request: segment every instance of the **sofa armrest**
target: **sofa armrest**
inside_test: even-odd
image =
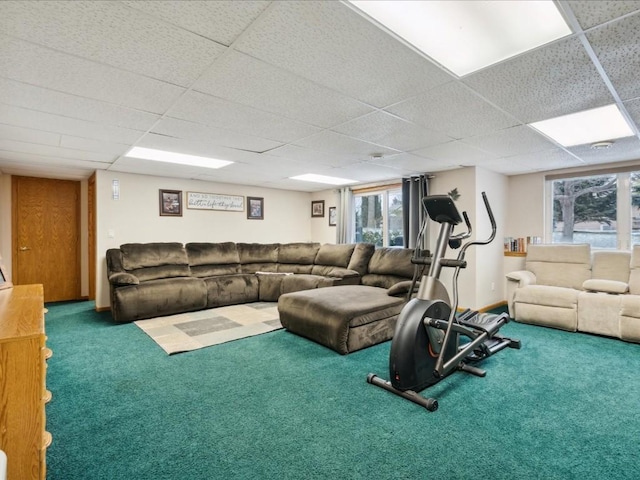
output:
[[[356,271],[343,268],[335,268],[328,273],[327,276],[332,278],[336,278],[343,279],[350,278],[359,277],[359,273]]]
[[[108,280],[112,285],[116,286],[137,285],[140,283],[138,278],[134,275],[129,273],[121,272],[117,272],[109,275]]]
[[[421,282],[416,282],[414,286],[413,292],[409,295],[409,291],[413,282],[412,280],[407,280],[405,281],[401,281],[393,285],[387,289],[387,294],[390,296],[406,296],[409,298],[416,292],[418,291]]]
[[[508,310],[510,318],[515,318],[514,300],[515,292],[518,288],[522,288],[528,285],[536,285],[536,276],[532,272],[524,270],[511,272],[506,275],[507,283],[506,289]]]

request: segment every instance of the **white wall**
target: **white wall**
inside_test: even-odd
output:
[[[106,271],[105,253],[107,249],[119,247],[122,243],[139,242],[220,242],[224,241],[265,243],[274,242],[298,242],[315,241],[323,243],[335,243],[335,227],[328,227],[328,207],[336,204],[331,190],[312,194],[301,192],[237,185],[102,171],[98,171],[96,176],[97,218],[96,250],[98,255],[96,273],[96,308],[106,308],[109,304],[109,295]],[[194,210],[183,207],[183,217],[159,216],[159,189],[182,190],[184,195],[187,191],[264,197],[264,220],[247,220],[246,212],[238,212]],[[311,219],[311,198],[325,200],[326,213],[324,218]],[[112,200],[112,182],[115,178],[120,182],[120,199]]]

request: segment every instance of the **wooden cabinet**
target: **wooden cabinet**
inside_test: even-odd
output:
[[[43,290],[42,285],[23,285],[0,291],[0,449],[7,454],[7,480],[46,479],[45,453],[52,437],[45,429],[46,424],[45,405],[51,395],[46,388],[46,359],[50,352],[45,345]]]

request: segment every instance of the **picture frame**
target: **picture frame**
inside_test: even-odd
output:
[[[182,216],[182,190],[169,190],[159,189],[159,204],[160,216]]]
[[[324,217],[325,215],[324,209],[325,205],[325,201],[323,200],[319,200],[317,201],[312,201],[311,204],[311,216],[314,217]]]
[[[337,226],[337,208],[335,207],[329,207],[328,214],[328,222],[329,226]]]
[[[247,196],[247,219],[264,220],[264,197],[251,197]]]

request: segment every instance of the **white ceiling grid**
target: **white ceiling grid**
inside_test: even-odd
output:
[[[619,101],[637,133],[640,120],[640,1],[555,1],[574,29],[573,35],[458,79],[340,1],[1,1],[0,9],[0,173],[82,179],[98,169],[310,191],[326,189],[326,185],[289,180],[289,176],[312,173],[342,177],[365,183],[395,180],[405,175],[477,165],[508,175],[588,165],[640,160],[640,141],[637,136],[618,140],[607,150],[594,150],[585,145],[564,149],[525,124]],[[237,162],[218,170],[172,165],[122,157],[132,145],[227,159]]]

